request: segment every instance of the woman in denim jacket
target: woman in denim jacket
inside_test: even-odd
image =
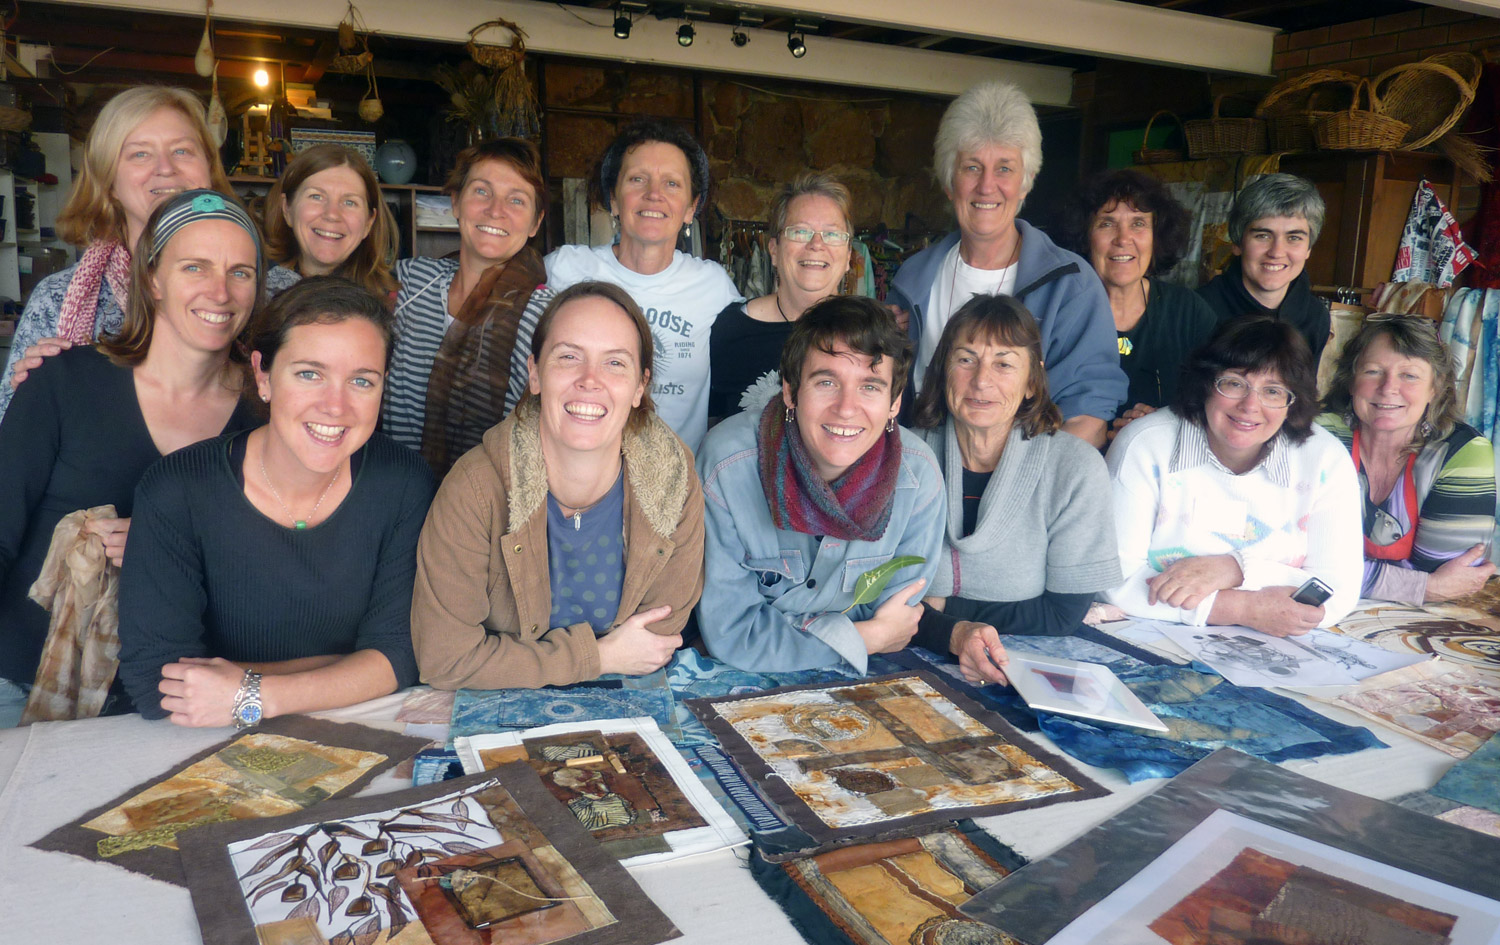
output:
[[[888,311],[868,297],[833,297],[811,307],[798,321],[781,357],[781,397],[760,410],[748,410],[721,423],[709,433],[697,458],[705,499],[705,587],[697,617],[710,654],[746,671],[778,671],[830,667],[866,672],[868,654],[903,649],[917,629],[922,589],[931,582],[942,545],[947,510],[940,472],[932,451],[917,436],[894,423],[911,359],[908,342]],[[897,556],[916,556],[922,562],[898,569],[875,601],[853,605],[859,576]]]

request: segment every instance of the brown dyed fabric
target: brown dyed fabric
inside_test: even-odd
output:
[[[114,505],[105,505],[69,513],[58,523],[40,573],[28,592],[31,599],[51,613],[49,632],[21,724],[98,717],[119,665],[118,609],[117,605],[119,570],[107,558],[101,538],[85,530],[88,521],[117,517]]]
[[[443,478],[456,460],[479,443],[485,432],[503,419],[505,399],[510,381],[511,363],[521,317],[536,288],[545,282],[546,274],[541,256],[528,245],[506,262],[487,269],[462,304],[437,352],[429,380],[421,452],[439,479]]]

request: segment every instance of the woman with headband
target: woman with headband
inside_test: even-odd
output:
[[[251,363],[257,396],[269,406],[269,422],[253,431],[226,435],[182,450],[148,470],[136,492],[136,524],[120,592],[120,677],[141,715],[189,726],[252,726],[264,717],[334,708],[373,698],[417,682],[410,628],[416,545],[433,493],[433,480],[420,456],[375,431],[391,345],[392,321],[383,299],[342,278],[322,276],[303,280],[270,302],[252,339]]]
[[[11,500],[0,504],[0,726],[15,725],[34,678],[48,627],[48,613],[26,596],[46,557],[56,524],[71,512],[112,503],[118,517],[88,523],[116,567],[123,559],[136,485],[147,468],[166,454],[206,438],[254,423],[243,397],[245,355],[236,343],[244,336],[263,288],[264,270],[257,226],[237,203],[211,190],[190,190],[171,198],[150,215],[133,257],[124,324],[97,346],[78,346],[47,359],[19,389],[0,427],[0,478],[11,491]]]

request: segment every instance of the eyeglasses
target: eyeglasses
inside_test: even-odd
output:
[[[1295,394],[1287,388],[1275,385],[1268,385],[1257,388],[1250,385],[1243,380],[1232,375],[1225,375],[1215,379],[1214,388],[1219,394],[1227,399],[1238,401],[1246,398],[1252,391],[1256,393],[1261,404],[1265,407],[1273,409],[1283,409],[1295,402]]]
[[[782,236],[793,242],[801,244],[809,243],[815,235],[820,236],[823,242],[830,246],[842,246],[848,244],[852,236],[848,231],[834,230],[816,230],[803,226],[787,226],[781,232]]]

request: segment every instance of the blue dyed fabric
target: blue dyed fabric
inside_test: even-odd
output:
[[[645,676],[635,677],[607,675],[593,681],[566,687],[546,687],[538,689],[460,690],[455,694],[449,739],[471,735],[524,729],[547,724],[645,716],[652,717],[674,742],[681,737],[676,721],[674,700],[663,670]]]
[[[690,767],[716,800],[743,829],[757,833],[780,830],[786,827],[786,823],[767,799],[760,794],[727,755],[715,745],[697,745],[680,750]]]
[[[420,786],[463,776],[462,764],[456,752],[448,749],[423,749],[414,757],[412,786]]]
[[[1493,736],[1466,758],[1461,760],[1448,770],[1431,790],[1432,794],[1466,805],[1500,813],[1500,740]]]
[[[1367,729],[1336,722],[1293,701],[1263,689],[1236,687],[1219,677],[1176,666],[1150,666],[1116,675],[1171,729],[1168,733],[1154,733],[1039,712],[1040,728],[1062,751],[1089,765],[1117,768],[1131,781],[1172,777],[1219,748],[1230,747],[1273,763],[1354,752],[1386,746]]]

